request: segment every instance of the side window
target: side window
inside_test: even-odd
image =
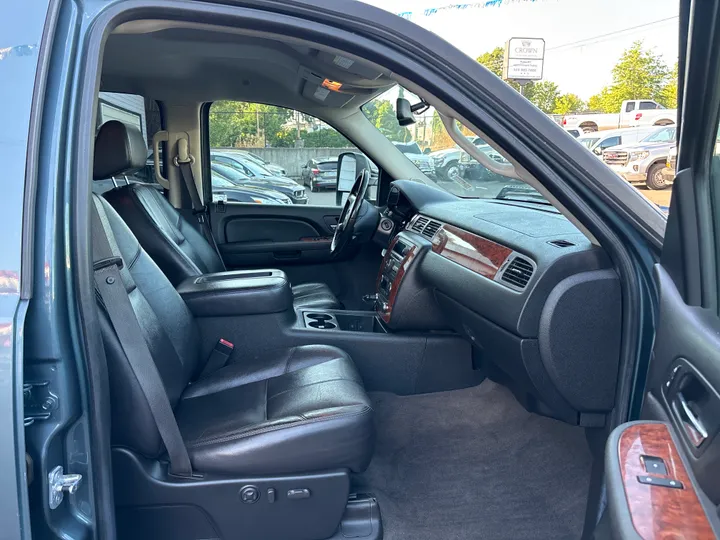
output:
[[[209,114],[209,132],[212,163],[223,163],[222,176],[235,185],[224,190],[228,202],[249,202],[263,204],[303,204],[331,206],[344,204],[347,194],[337,190],[337,158],[341,153],[359,150],[337,130],[315,117],[290,109],[249,102],[219,101],[211,106]],[[374,201],[377,193],[378,170],[373,164],[369,197]],[[238,173],[247,177],[241,180]]]
[[[119,121],[138,130],[142,133],[148,151],[146,165],[137,171],[133,171],[111,178],[93,181],[93,193],[101,194],[127,182],[132,183],[136,182],[154,184],[160,191],[162,188],[155,178],[153,157],[151,148],[153,135],[162,129],[162,121],[159,105],[153,100],[146,100],[143,96],[132,94],[100,92],[98,97],[96,130],[105,123],[112,120]],[[163,166],[161,159],[161,172]]]
[[[635,102],[628,102],[626,105],[625,112],[632,112],[635,108]]]
[[[651,110],[656,109],[658,108],[656,103],[649,101],[642,101],[641,103],[640,101],[639,109],[642,110]]]

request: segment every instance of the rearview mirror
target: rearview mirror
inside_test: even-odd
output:
[[[397,98],[396,107],[396,115],[399,125],[405,127],[414,124],[415,120],[410,102],[404,98]]]

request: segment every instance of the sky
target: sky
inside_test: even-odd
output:
[[[585,100],[612,82],[612,69],[624,50],[637,40],[642,40],[645,47],[661,55],[668,66],[673,66],[678,57],[678,0],[548,0],[520,1],[506,0],[501,6],[478,9],[442,10],[431,16],[424,16],[424,9],[460,2],[445,0],[362,0],[368,3],[395,13],[412,12],[411,21],[437,34],[473,58],[504,44],[511,37],[544,38],[546,43],[544,78],[558,84],[562,92],[575,93]]]

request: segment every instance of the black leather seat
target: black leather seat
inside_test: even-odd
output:
[[[202,344],[196,322],[176,290],[143,249],[121,218],[105,200],[93,195],[93,201],[111,234],[110,244],[124,262],[121,275],[143,334],[136,337],[146,341],[172,407],[195,471],[224,474],[261,475],[306,473],[341,468],[362,472],[368,464],[372,453],[374,430],[371,405],[354,364],[346,353],[335,347],[316,345],[274,350],[254,355],[236,351],[231,363],[197,381],[205,363],[203,352],[209,345]],[[99,305],[101,331],[107,355],[112,409],[112,445],[124,447],[150,458],[161,458],[164,453],[163,444],[150,408],[103,307]],[[93,229],[93,235],[104,233]]]
[[[186,221],[157,189],[143,183],[133,183],[109,191],[103,195],[128,225],[141,244],[175,286],[189,277],[209,273],[226,271],[224,263],[215,250],[201,233]],[[99,180],[130,173],[144,166],[146,161],[146,151],[142,134],[135,128],[116,121],[107,121],[98,132],[95,143],[94,179]],[[307,283],[292,287],[295,307],[337,309],[343,307],[328,286],[322,283]]]

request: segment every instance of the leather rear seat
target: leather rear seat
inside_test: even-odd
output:
[[[202,473],[269,475],[313,472],[339,468],[361,471],[365,469],[372,455],[374,430],[371,405],[353,362],[343,350],[328,346],[302,346],[252,355],[236,349],[232,363],[196,381],[205,364],[199,332],[193,317],[172,285],[143,249],[127,226],[109,204],[96,195],[92,201],[110,233],[110,245],[114,255],[123,257],[124,266],[120,273],[144,335],[136,336],[146,341],[173,409],[195,471]],[[149,458],[162,458],[164,451],[161,438],[146,399],[103,307],[99,305],[101,329],[107,355],[111,396],[113,445],[126,447]],[[103,234],[102,229],[93,228],[93,235]]]

